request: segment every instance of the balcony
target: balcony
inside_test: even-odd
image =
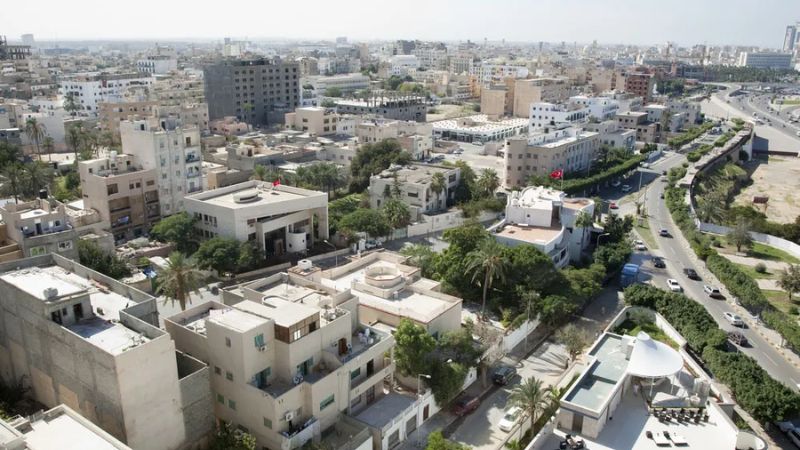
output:
[[[198,171],[191,171],[186,173],[186,178],[195,178],[200,176],[202,174]]]
[[[366,326],[361,326],[353,335],[350,344],[348,344],[347,349],[343,352],[336,348],[332,349],[328,348],[326,351],[335,355],[342,364],[349,362],[355,358],[364,354],[375,347],[375,351],[371,354],[379,354],[391,348],[393,341],[393,337],[387,334]]]
[[[202,160],[196,155],[192,154],[186,156],[185,161],[187,163],[199,162]]]
[[[350,387],[351,391],[356,390],[362,385],[366,387],[372,386],[393,373],[395,369],[395,363],[388,358],[384,358],[384,363],[382,368],[376,370],[372,373],[368,373],[364,376],[352,381]],[[354,395],[358,395],[360,393],[355,393]]]
[[[287,431],[283,431],[279,433],[282,437],[281,448],[283,450],[293,450],[302,446],[309,441],[316,435],[320,435],[320,422],[313,416],[306,421],[295,421],[300,424],[301,425],[292,427]],[[290,420],[290,424],[294,422]]]

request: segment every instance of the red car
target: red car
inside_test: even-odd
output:
[[[618,205],[614,202],[610,202],[609,204],[609,208],[612,209],[618,209]]]
[[[454,401],[453,412],[455,415],[462,416],[469,414],[477,409],[480,403],[479,398],[465,395]]]

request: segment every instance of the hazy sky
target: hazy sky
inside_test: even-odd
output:
[[[102,39],[146,39],[219,38],[227,36],[238,38],[330,38],[347,35],[350,39],[390,39],[491,40],[567,42],[582,42],[654,44],[669,40],[684,44],[734,44],[782,47],[785,26],[800,18],[800,0],[424,0],[394,0],[390,2],[363,0],[244,0],[222,1],[134,0],[29,0],[14,2],[13,8],[3,7],[0,16],[0,32],[17,41],[22,33],[34,33],[37,40]]]

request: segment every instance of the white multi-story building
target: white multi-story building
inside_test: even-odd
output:
[[[405,167],[392,167],[370,178],[369,192],[370,208],[378,209],[399,190],[398,198],[409,206],[412,220],[419,220],[421,215],[442,211],[446,209],[454,203],[454,191],[460,181],[460,168],[423,164],[413,164]],[[444,191],[434,192],[431,188],[432,179],[435,173],[441,173],[444,177],[445,182]]]
[[[98,113],[98,103],[103,102],[117,102],[122,101],[125,91],[132,86],[150,86],[156,81],[151,75],[140,73],[121,74],[95,73],[74,75],[61,81],[59,91],[62,96],[72,95],[76,104],[88,115],[96,117]]]
[[[491,230],[498,241],[507,245],[532,245],[550,257],[558,268],[564,267],[571,261],[576,262],[580,261],[583,250],[589,242],[590,227],[575,227],[577,217],[581,214],[586,214],[591,218],[595,207],[593,200],[582,198],[568,198],[566,193],[541,186],[529,186],[522,190],[512,192],[508,199],[505,219]]]
[[[529,128],[529,133],[575,125],[585,122],[589,115],[589,108],[585,106],[577,104],[556,104],[545,102],[537,102],[530,105]]]
[[[177,59],[168,55],[150,55],[142,59],[137,61],[137,68],[139,72],[157,75],[164,75],[169,73],[178,70]]]
[[[300,82],[301,90],[301,101],[304,106],[319,106],[321,97],[325,96],[329,89],[336,89],[340,91],[343,96],[348,96],[357,91],[369,88],[370,78],[360,73],[345,74],[326,76],[310,76],[301,78]]]
[[[472,67],[471,74],[476,77],[479,84],[483,86],[500,83],[507,78],[511,78],[520,79],[525,78],[529,75],[529,71],[527,67],[523,65],[493,64],[486,63],[478,63]]]
[[[184,211],[184,195],[202,190],[201,171],[202,159],[199,128],[195,127],[182,127],[175,119],[151,119],[123,121],[120,125],[120,132],[123,151],[127,154],[133,155],[144,170],[154,169],[158,172],[159,196],[162,217]]]
[[[600,122],[590,122],[583,125],[584,130],[598,133],[600,145],[612,148],[623,148],[631,152],[635,151],[636,134],[636,130],[622,128],[616,120],[607,120]]]
[[[688,128],[699,122],[701,115],[701,107],[699,103],[690,101],[671,100],[666,104],[672,113],[685,113],[684,119],[683,128]]]
[[[589,117],[599,121],[613,119],[619,111],[619,103],[616,101],[608,97],[591,97],[579,95],[570,97],[568,103],[571,104],[585,106],[589,111]]]
[[[412,50],[412,55],[416,56],[419,62],[419,67],[421,68],[435,70],[447,70],[448,56],[447,49],[442,45],[419,45]]]
[[[793,53],[762,52],[744,52],[740,54],[737,66],[762,69],[791,69],[792,65]]]
[[[395,55],[390,58],[389,65],[390,63],[389,75],[399,76],[403,77],[416,71],[420,66],[418,58],[414,55]]]
[[[197,218],[196,226],[202,237],[209,238],[217,235],[236,239],[240,241],[254,241],[267,256],[279,256],[289,253],[299,253],[311,248],[316,239],[324,240],[328,238],[328,224],[327,193],[293,187],[260,182],[254,180],[201,193],[186,197],[186,212]]]

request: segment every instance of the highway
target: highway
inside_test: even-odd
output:
[[[721,283],[706,270],[704,263],[699,262],[673,222],[666,206],[660,196],[667,184],[658,180],[662,171],[680,165],[685,159],[682,155],[671,153],[661,159],[648,170],[641,170],[645,181],[653,181],[641,188],[646,191],[646,209],[650,226],[659,248],[637,253],[634,258],[634,262],[646,261],[641,268],[645,281],[665,290],[668,277],[679,281],[686,295],[703,305],[725,331],[739,329],[745,335],[750,343],[749,347],[739,349],[744,353],[754,358],[772,377],[784,383],[795,391],[800,390],[800,371],[789,363],[779,352],[751,327],[739,328],[733,327],[723,316],[723,312],[734,312],[750,323],[754,323],[753,319],[735,310],[733,300],[729,295],[723,300],[710,298],[703,292],[703,284],[709,284],[724,289]],[[655,269],[650,260],[651,255],[664,257],[667,269]],[[683,268],[694,268],[704,281],[689,280],[683,272]],[[635,214],[635,207],[631,201],[621,205],[620,214]],[[671,237],[659,237],[657,231],[662,228],[667,229]]]

